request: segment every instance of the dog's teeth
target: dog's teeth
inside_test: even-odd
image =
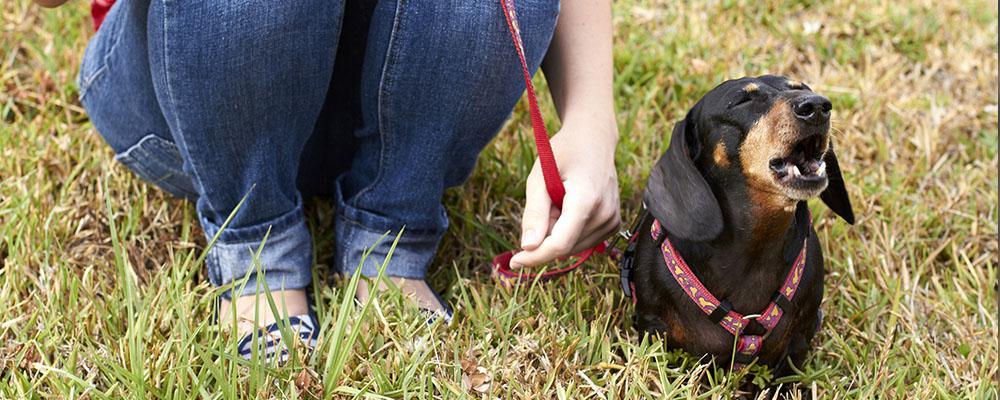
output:
[[[825,162],[821,160],[822,161],[818,161],[816,168],[815,174],[818,175],[823,175],[825,172],[826,168],[826,164]]]
[[[801,176],[801,173],[797,165],[792,164],[790,167],[790,175],[797,177],[797,176]]]

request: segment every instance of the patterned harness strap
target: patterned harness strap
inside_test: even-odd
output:
[[[808,239],[804,240],[800,251],[782,285],[766,308],[759,315],[747,317],[733,310],[728,301],[720,301],[701,283],[667,238],[659,219],[654,219],[651,229],[651,235],[654,240],[662,239],[661,252],[668,269],[675,280],[691,300],[712,320],[737,338],[737,353],[735,359],[735,367],[739,369],[754,361],[763,341],[777,325],[784,312],[791,309],[791,300],[795,295],[804,272]],[[765,333],[761,335],[741,335],[751,319],[754,319],[764,327]]]

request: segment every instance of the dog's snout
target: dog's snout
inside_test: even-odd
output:
[[[797,118],[811,124],[823,124],[829,121],[830,113],[832,106],[830,100],[823,96],[815,94],[811,94],[797,98],[794,102],[793,110]]]

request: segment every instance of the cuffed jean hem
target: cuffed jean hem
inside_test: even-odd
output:
[[[205,261],[211,283],[217,287],[236,283],[220,295],[227,299],[254,294],[265,289],[269,291],[303,289],[309,285],[312,277],[311,270],[313,259],[312,240],[303,216],[301,200],[297,207],[292,211],[268,223],[245,228],[223,230],[218,241],[211,247]],[[202,217],[201,223],[210,242],[220,228]],[[259,283],[258,268],[263,278],[263,283]]]
[[[385,275],[410,279],[424,279],[428,267],[435,257],[439,243],[447,227],[447,218],[442,209],[440,217],[442,228],[438,230],[408,230],[404,227],[395,248],[392,248],[398,234],[400,224],[382,216],[350,206],[339,200],[336,225],[336,248],[335,269],[339,272],[351,276],[360,269],[362,275],[369,277],[377,276],[385,260],[389,257],[389,262],[386,266]]]

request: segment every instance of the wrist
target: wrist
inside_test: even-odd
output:
[[[617,123],[613,110],[609,108],[591,109],[589,111],[567,112],[563,117],[559,134],[570,136],[574,140],[581,140],[588,144],[613,153],[619,138]]]

